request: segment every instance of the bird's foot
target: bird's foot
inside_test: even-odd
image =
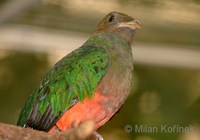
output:
[[[104,139],[99,133],[95,131],[96,132],[92,132],[94,133],[92,134],[94,139],[97,140],[104,140]]]

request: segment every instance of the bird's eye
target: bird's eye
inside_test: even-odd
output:
[[[108,20],[110,23],[114,21],[115,20],[115,16],[113,15],[111,15]]]

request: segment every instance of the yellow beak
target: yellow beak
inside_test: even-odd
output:
[[[141,29],[141,23],[137,20],[131,20],[133,21],[126,22],[122,22],[117,26],[120,27],[126,27],[132,29],[132,30]]]

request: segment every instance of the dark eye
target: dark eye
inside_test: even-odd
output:
[[[110,23],[114,21],[115,20],[115,16],[113,15],[111,15],[108,20]]]

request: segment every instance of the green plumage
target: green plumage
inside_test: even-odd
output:
[[[48,112],[47,111],[50,104],[54,118],[67,110],[73,105],[75,100],[83,101],[87,96],[90,100],[93,96],[96,88],[100,80],[105,73],[109,62],[109,58],[106,52],[103,48],[85,45],[80,48],[74,51],[62,59],[49,71],[40,85],[31,95],[26,102],[18,121],[18,125],[22,126],[28,122],[32,122],[32,120],[29,116],[34,113],[34,110],[36,110],[36,113],[39,113],[39,119],[45,116]]]
[[[133,75],[132,76],[133,68],[133,64],[131,44],[134,31],[140,28],[140,22],[125,14],[117,12],[111,12],[98,24],[91,38],[84,43],[83,46],[69,54],[59,61],[47,74],[39,86],[27,100],[18,120],[18,125],[26,127],[30,127],[34,129],[46,131],[50,130],[55,131],[58,129],[65,130],[77,125],[85,120],[92,119],[95,123],[95,128],[98,128],[111,118],[120,108],[123,104],[131,90]],[[98,95],[100,92],[100,96],[94,96],[96,88],[98,88]],[[89,98],[92,102],[84,102],[85,98]],[[66,113],[71,107],[71,112]],[[83,102],[83,104],[78,104],[78,102]],[[73,105],[75,109],[73,110]]]

